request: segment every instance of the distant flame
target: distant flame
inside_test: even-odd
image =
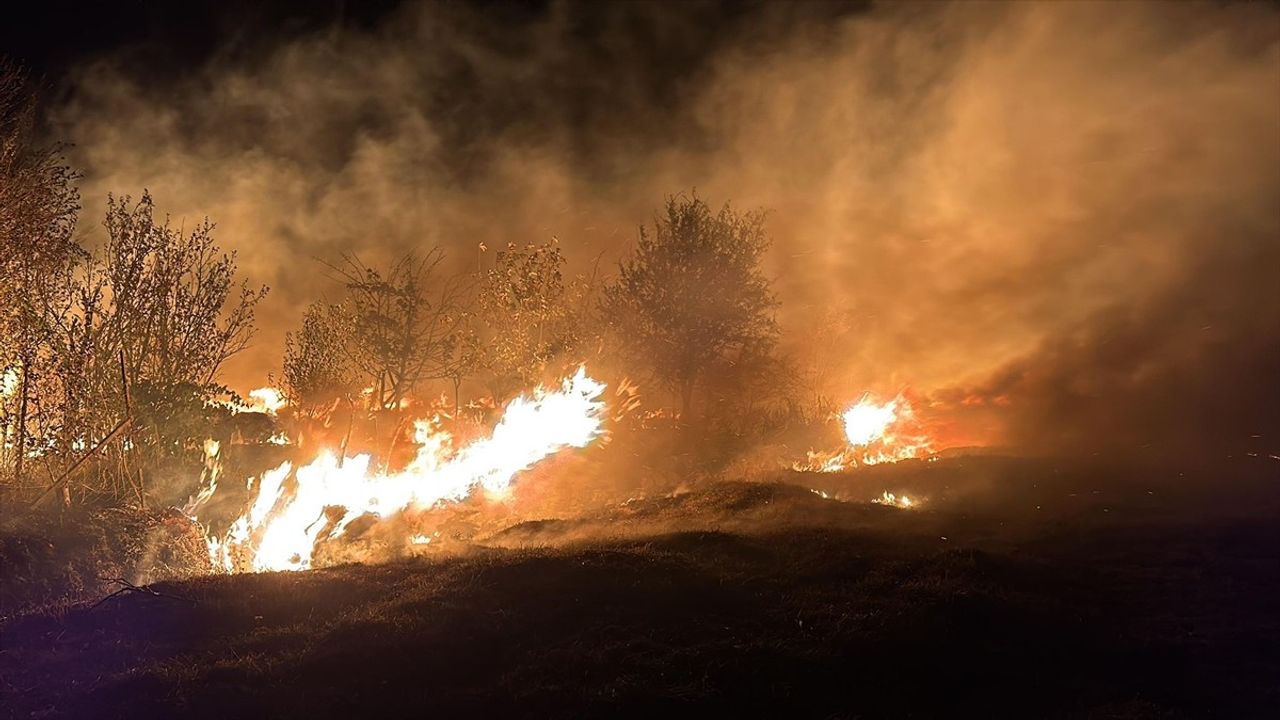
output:
[[[918,506],[920,501],[914,500],[906,495],[897,495],[888,491],[884,491],[880,497],[872,500],[873,503],[891,506],[903,509],[910,509]]]
[[[247,405],[251,410],[273,415],[287,404],[280,389],[270,387],[262,387],[250,391],[248,396],[251,402]]]
[[[277,388],[266,386],[251,390],[242,401],[238,400],[228,400],[218,403],[235,414],[246,413],[260,413],[270,415],[274,415],[288,404],[283,392]]]
[[[600,435],[605,404],[598,399],[606,386],[589,377],[581,367],[575,375],[563,381],[560,390],[539,390],[511,401],[490,436],[452,452],[453,438],[433,421],[419,421],[416,425],[417,457],[402,471],[388,474],[370,471],[370,455],[357,455],[342,462],[327,450],[311,463],[294,470],[288,461],[263,475],[252,505],[234,521],[225,536],[208,538],[210,554],[215,566],[229,572],[247,568],[257,571],[307,569],[318,541],[343,535],[352,520],[368,514],[382,519],[410,508],[428,508],[438,503],[461,500],[479,488],[492,498],[506,495],[516,474],[564,448],[585,446]],[[195,516],[217,487],[210,487],[187,507],[188,514]],[[216,473],[210,473],[210,486],[216,485]]]
[[[793,469],[804,472],[837,472],[848,468],[927,457],[933,453],[933,440],[919,426],[909,402],[901,395],[883,403],[878,403],[868,393],[841,414],[841,420],[847,446],[834,452],[808,451],[806,461],[795,463]]]
[[[898,398],[881,405],[876,404],[865,394],[860,401],[842,414],[842,421],[847,442],[853,446],[867,445],[883,436],[890,425],[895,421]]]
[[[906,494],[897,494],[884,490],[880,496],[872,499],[871,503],[891,506],[902,509],[910,509],[919,507],[924,501],[921,499],[908,497]],[[811,492],[825,499],[844,501],[839,498],[833,496],[822,490],[810,488]]]

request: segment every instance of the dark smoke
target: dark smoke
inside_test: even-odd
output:
[[[1260,229],[1235,227],[1225,220],[1214,242],[1205,241],[1205,254],[1192,262],[1179,282],[1139,306],[1110,308],[1073,331],[1048,340],[1037,352],[1004,368],[982,391],[987,396],[1008,398],[1010,444],[1056,452],[1115,451],[1183,458],[1224,451],[1280,460],[1280,309],[1275,272],[1280,266],[1280,244],[1275,236],[1258,235]]]
[[[404,5],[371,28],[336,25],[264,48],[231,46],[188,73],[158,81],[131,62],[108,56],[75,72],[70,98],[53,113],[58,136],[74,143],[88,199],[148,187],[176,217],[211,216],[253,280],[273,286],[258,345],[229,368],[228,381],[250,388],[278,366],[283,334],[298,322],[298,307],[333,289],[312,259],[352,250],[371,263],[407,248],[441,244],[460,272],[476,267],[478,244],[544,242],[554,235],[579,263],[617,259],[665,194],[695,187],[708,201],[769,208],[775,246],[770,268],[781,300],[785,338],[815,392],[850,400],[866,389],[978,400],[1008,422],[1001,441],[1044,450],[1184,448],[1195,442],[1277,451],[1280,203],[1280,12],[1266,4],[1047,3],[923,5],[707,4]]]

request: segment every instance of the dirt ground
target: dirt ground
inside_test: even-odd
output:
[[[1280,704],[1280,531],[1276,485],[1280,464],[1243,460],[1208,470],[959,457],[830,476],[784,474],[760,483],[724,483],[612,505],[574,518],[540,518],[479,537],[460,553],[297,573],[205,577],[152,585],[162,596],[129,592],[100,604],[22,615],[0,625],[0,711],[13,718],[288,717],[598,717],[674,715],[809,717],[1113,717],[1118,718],[1269,717]],[[902,510],[866,502],[886,490],[926,499],[918,509]]]

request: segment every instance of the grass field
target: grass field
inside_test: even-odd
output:
[[[766,483],[724,483],[603,508],[575,517],[525,522],[476,539],[462,553],[296,573],[206,577],[154,586],[166,597],[127,592],[98,606],[20,616],[0,626],[0,678],[4,712],[14,718],[177,717],[596,717],[681,715],[867,718],[872,717],[1268,717],[1280,704],[1280,530],[1274,505],[1276,469],[1258,462],[1232,474],[1188,480],[1185,473],[970,457],[835,476],[779,476]],[[919,510],[900,510],[862,502],[887,489],[930,497]]]

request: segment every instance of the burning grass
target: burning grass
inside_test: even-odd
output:
[[[830,473],[848,469],[929,457],[935,452],[935,441],[925,429],[916,415],[910,402],[901,394],[885,402],[878,402],[868,394],[864,394],[859,400],[841,413],[839,419],[846,446],[834,451],[809,450],[805,461],[795,463],[793,467],[796,471]]]
[[[416,455],[402,471],[375,470],[369,453],[343,458],[326,449],[312,462],[295,468],[289,461],[246,481],[252,500],[224,532],[210,532],[207,539],[212,564],[225,572],[308,569],[319,542],[344,537],[354,521],[387,519],[411,510],[420,512],[442,504],[457,503],[478,492],[497,499],[506,496],[516,475],[565,448],[581,448],[600,437],[605,404],[598,399],[606,387],[588,376],[583,367],[562,382],[559,388],[539,389],[510,401],[490,435],[457,448],[451,434],[439,427],[438,419],[417,421]],[[207,528],[200,518],[205,506],[217,497],[222,471],[218,443],[206,443],[206,472],[201,490],[186,505],[183,512]],[[400,542],[413,545],[416,535],[404,534]]]

